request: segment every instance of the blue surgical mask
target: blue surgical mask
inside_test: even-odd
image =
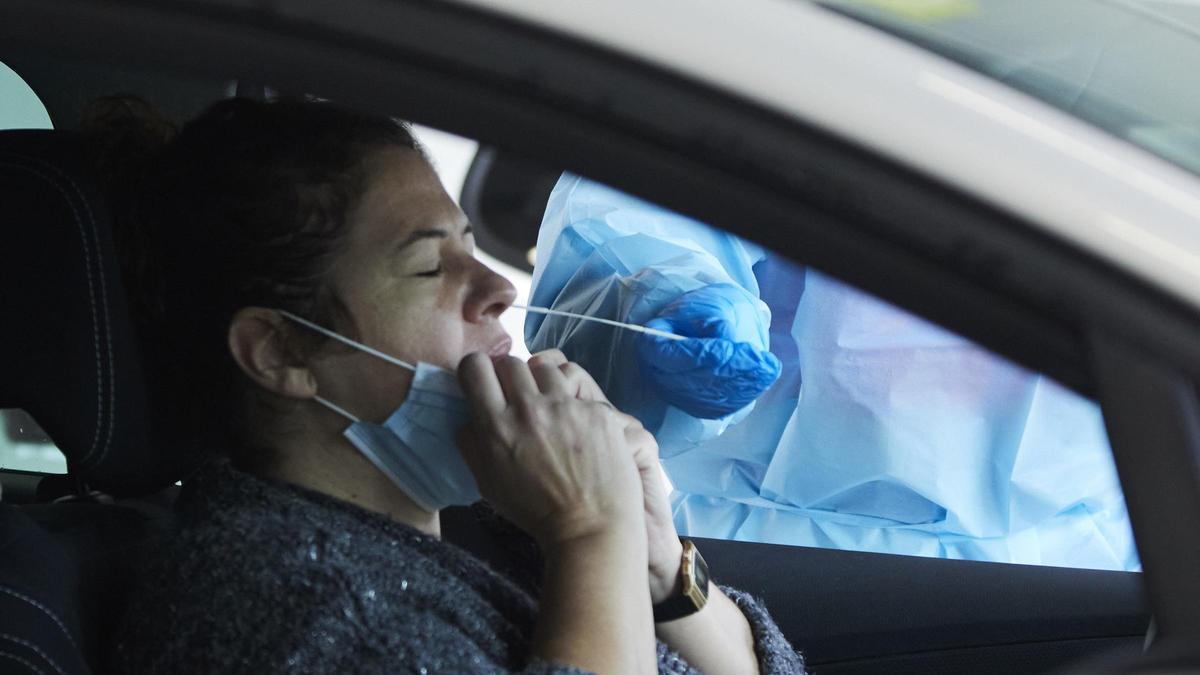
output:
[[[393,364],[415,371],[408,397],[381,425],[363,421],[345,409],[319,396],[315,397],[317,402],[347,418],[351,423],[343,433],[346,438],[387,477],[425,510],[436,511],[448,506],[471,504],[481,498],[476,482],[457,448],[456,433],[470,421],[471,411],[454,373],[424,362],[413,365],[340,335],[326,328],[283,310],[279,310],[283,316],[327,336]]]

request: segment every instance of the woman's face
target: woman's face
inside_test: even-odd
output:
[[[390,148],[376,152],[368,161],[368,184],[362,197],[349,216],[350,227],[345,247],[331,270],[333,288],[352,316],[356,339],[369,346],[412,363],[422,361],[453,370],[465,355],[479,350],[496,358],[508,354],[512,342],[497,319],[516,299],[513,285],[474,258],[474,239],[467,218],[444,190],[434,171],[418,153],[404,148]],[[313,364],[319,393],[365,419],[382,422],[407,395],[412,372],[362,352],[337,349]]]

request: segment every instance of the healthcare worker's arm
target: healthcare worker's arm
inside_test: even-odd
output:
[[[534,273],[530,304],[667,330],[686,339],[655,338],[568,317],[533,315],[526,317],[526,343],[531,351],[557,347],[590,372],[617,407],[635,415],[657,436],[665,456],[716,435],[747,412],[749,404],[777,379],[780,363],[769,351],[770,309],[761,301],[753,266],[766,256],[761,248],[725,232],[580,177],[564,174],[550,197],[538,240],[539,261]]]

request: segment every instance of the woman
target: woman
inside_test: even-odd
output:
[[[136,102],[116,98],[98,107],[88,126],[104,175],[116,176],[111,193],[125,224],[118,233],[130,288],[151,289],[137,310],[161,380],[156,383],[165,428],[182,430],[181,443],[223,454],[189,481],[180,500],[181,531],[129,615],[114,661],[121,672],[577,672],[796,672],[803,665],[759,605],[740,593],[711,588],[707,605],[683,618],[654,624],[652,606],[678,596],[682,550],[657,473],[656,445],[636,421],[610,407],[588,375],[554,351],[525,362],[506,356],[510,344],[497,319],[515,298],[512,286],[474,258],[470,226],[446,193],[408,130],[400,124],[315,103],[224,101],[171,137],[164,125],[146,125]],[[438,506],[463,501],[473,486],[445,480],[454,463],[442,446],[460,401],[444,376],[455,369],[470,407],[470,424],[457,443],[485,499],[536,540],[545,561],[538,600],[479,560],[441,541]]]

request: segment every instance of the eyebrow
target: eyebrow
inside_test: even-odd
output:
[[[444,239],[449,236],[449,232],[440,228],[438,229],[419,229],[414,231],[393,249],[393,253],[398,253],[409,246],[419,241],[432,238],[439,239]],[[464,226],[462,234],[473,233],[473,229],[472,224],[468,223]]]
[[[422,240],[431,238],[444,239],[450,235],[446,230],[438,229],[418,229],[413,232],[401,242],[393,249],[393,253],[397,253],[417,242]]]

